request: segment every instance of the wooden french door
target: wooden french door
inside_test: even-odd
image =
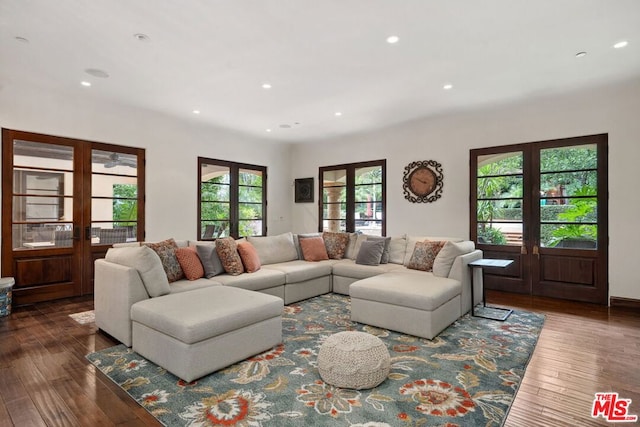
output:
[[[471,192],[470,234],[486,258],[513,259],[514,263],[507,270],[486,269],[484,286],[491,289],[604,304],[608,304],[608,231],[607,134],[597,135],[471,150],[470,188]]]
[[[53,136],[2,129],[2,275],[15,277],[14,304],[22,304],[93,293],[93,264],[95,259],[103,257],[107,249],[114,243],[130,240],[142,240],[144,233],[144,150]]]

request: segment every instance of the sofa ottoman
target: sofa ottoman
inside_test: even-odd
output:
[[[282,342],[282,321],[283,299],[274,296],[238,288],[216,286],[144,300],[133,305],[131,309],[131,317],[133,322],[132,347],[134,351],[188,382],[267,350]]]
[[[458,280],[434,276],[430,273],[391,272],[358,281],[350,285],[351,307],[351,320],[408,334],[429,339],[434,337],[461,316],[461,284]]]

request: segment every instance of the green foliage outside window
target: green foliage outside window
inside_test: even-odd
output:
[[[114,226],[127,226],[134,225],[137,220],[137,185],[133,184],[113,184],[113,216]]]

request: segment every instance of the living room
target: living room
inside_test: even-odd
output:
[[[115,72],[109,80],[94,80],[93,88],[81,88],[78,81],[86,77],[83,69],[102,65],[80,61],[70,66],[76,74],[61,81],[59,75],[43,77],[42,81],[26,71],[40,50],[53,48],[11,26],[3,24],[2,57],[22,64],[23,78],[0,69],[0,127],[142,148],[146,151],[146,240],[155,241],[171,237],[195,240],[197,233],[197,157],[206,157],[266,166],[268,170],[268,234],[313,232],[318,229],[318,211],[316,203],[294,203],[294,179],[314,177],[316,188],[319,167],[386,158],[387,181],[386,235],[405,234],[469,237],[469,153],[471,149],[608,133],[609,159],[609,296],[637,304],[640,299],[640,289],[632,258],[640,233],[635,225],[640,199],[631,175],[640,156],[640,124],[637,119],[640,108],[640,79],[637,29],[624,27],[620,34],[612,32],[613,24],[604,31],[591,30],[589,46],[565,46],[567,74],[573,73],[575,83],[524,91],[517,97],[496,100],[470,99],[467,107],[449,108],[445,99],[440,111],[421,116],[408,114],[398,122],[389,123],[382,116],[399,106],[382,106],[357,119],[368,124],[355,132],[342,130],[355,120],[348,106],[334,106],[315,122],[300,119],[295,105],[270,118],[272,132],[264,132],[267,126],[257,122],[253,134],[236,130],[217,115],[196,104],[203,92],[199,88],[179,89],[183,113],[177,116],[161,106],[152,109],[134,104],[124,104],[108,96],[90,92],[104,86],[119,78]],[[405,200],[401,191],[403,167],[414,160],[434,159],[442,164],[445,178],[442,196],[436,203],[412,204]],[[459,93],[478,91],[474,86],[494,84],[503,77],[523,81],[530,78],[512,62],[504,64],[505,74],[486,76],[465,82],[457,79],[451,92],[442,91],[442,81],[433,82],[432,98],[457,98]],[[255,99],[278,95],[279,85],[271,76],[255,75]],[[594,68],[624,67],[611,82],[581,71],[580,60],[596,61]],[[397,46],[387,46],[382,33],[380,50],[403,46],[417,51],[421,46],[406,47],[412,41],[403,36]],[[638,17],[636,4],[627,1],[622,8],[627,16]],[[159,34],[149,31],[151,49],[162,40]],[[625,49],[611,48],[621,37],[630,40]],[[160,90],[165,82],[152,79],[144,85]],[[561,9],[571,20],[574,2]],[[588,50],[586,58],[574,58],[576,52]],[[121,37],[131,38],[132,33],[148,30],[136,28]],[[593,1],[589,6],[605,8],[604,2]],[[121,62],[134,67],[135,61],[130,57]],[[263,81],[272,81],[272,89],[262,88]],[[26,43],[14,40],[18,36],[31,39]],[[341,108],[342,116],[335,116],[335,108]],[[201,108],[200,115],[193,114],[193,108]],[[129,83],[120,81],[120,91]],[[216,94],[206,98],[226,99]],[[291,128],[281,128],[279,124],[290,124]],[[133,80],[131,87],[144,82]]]

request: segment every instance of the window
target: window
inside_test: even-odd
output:
[[[266,167],[204,158],[199,157],[198,162],[199,166],[198,187],[199,204],[198,215],[198,235],[201,240],[211,240],[216,238],[229,236],[236,237],[266,235],[267,230],[266,221]]]
[[[378,160],[376,161],[321,167],[319,171],[322,200],[319,209],[319,231],[329,231],[360,232],[372,235],[386,235],[386,196],[385,192],[386,160]]]

